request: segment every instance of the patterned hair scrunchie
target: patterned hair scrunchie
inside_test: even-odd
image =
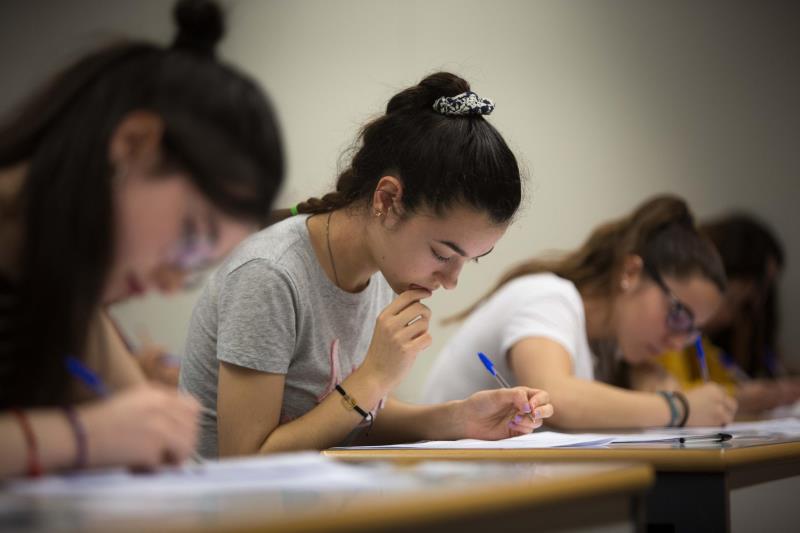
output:
[[[443,96],[436,99],[433,105],[434,110],[444,115],[458,116],[471,115],[489,115],[494,109],[494,103],[488,99],[482,99],[474,92],[469,91],[450,97]]]

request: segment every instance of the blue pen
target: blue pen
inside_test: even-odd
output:
[[[67,356],[65,359],[67,370],[76,378],[82,382],[94,392],[99,397],[107,397],[110,393],[98,376],[88,368],[79,360],[72,356]]]
[[[478,352],[478,356],[481,361],[487,370],[496,380],[503,388],[512,388],[508,382],[497,372],[491,359],[482,352]],[[526,413],[531,420],[535,422],[535,420],[532,413]]]
[[[478,356],[481,361],[485,367],[489,372],[497,381],[502,387],[507,388],[511,388],[510,384],[497,372],[491,359],[482,352],[478,352]]]
[[[702,343],[702,338],[703,337],[699,336],[695,341],[696,352],[700,366],[701,374],[703,381],[708,382],[709,380],[709,372],[706,358],[704,350]]]

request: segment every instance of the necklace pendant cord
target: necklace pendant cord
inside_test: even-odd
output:
[[[339,281],[335,263],[332,252],[330,241],[330,224],[333,211],[330,211],[327,218],[326,225],[326,241],[328,252],[329,258],[333,272],[336,286],[339,288],[341,288]]]

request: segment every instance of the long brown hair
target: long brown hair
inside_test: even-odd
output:
[[[699,234],[686,202],[676,196],[660,195],[646,201],[625,217],[608,222],[596,228],[579,248],[560,257],[531,259],[509,270],[488,293],[468,309],[446,320],[447,323],[462,320],[506,283],[521,276],[538,273],[551,272],[574,283],[580,293],[597,297],[611,297],[616,293],[625,258],[631,255],[638,255],[647,266],[660,274],[682,278],[698,273],[714,283],[721,291],[725,290],[726,281],[724,269],[718,253],[708,239]]]
[[[160,114],[165,124],[160,171],[181,170],[212,204],[236,219],[261,222],[266,218],[283,178],[283,158],[276,116],[262,91],[252,79],[232,67],[214,59],[214,47],[224,33],[224,16],[218,5],[208,0],[180,0],[173,9],[179,32],[172,47],[163,47],[145,42],[127,41],[90,53],[67,68],[0,125],[0,168],[29,163],[20,197],[24,238],[18,279],[0,280],[0,300],[12,300],[0,309],[0,408],[17,405],[32,406],[68,403],[70,382],[64,362],[64,356],[84,357],[91,318],[98,308],[114,254],[112,183],[114,171],[108,160],[108,141],[115,127],[131,110],[144,109]]]
[[[720,254],[729,280],[737,280],[754,283],[760,293],[758,301],[749,301],[737,311],[739,323],[747,324],[746,328],[737,327],[737,322],[718,331],[708,332],[713,343],[732,356],[740,367],[753,377],[776,377],[781,373],[777,350],[779,315],[777,280],[770,278],[770,262],[781,271],[785,263],[785,252],[778,237],[766,222],[749,213],[732,213],[705,222],[699,229],[713,242]]]

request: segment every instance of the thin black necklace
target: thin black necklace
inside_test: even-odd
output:
[[[333,212],[334,211],[330,211],[327,218],[326,227],[326,240],[328,251],[328,253],[334,275],[335,281],[336,286],[341,289],[341,286],[339,282],[338,275],[333,256],[330,241],[330,223]]]

